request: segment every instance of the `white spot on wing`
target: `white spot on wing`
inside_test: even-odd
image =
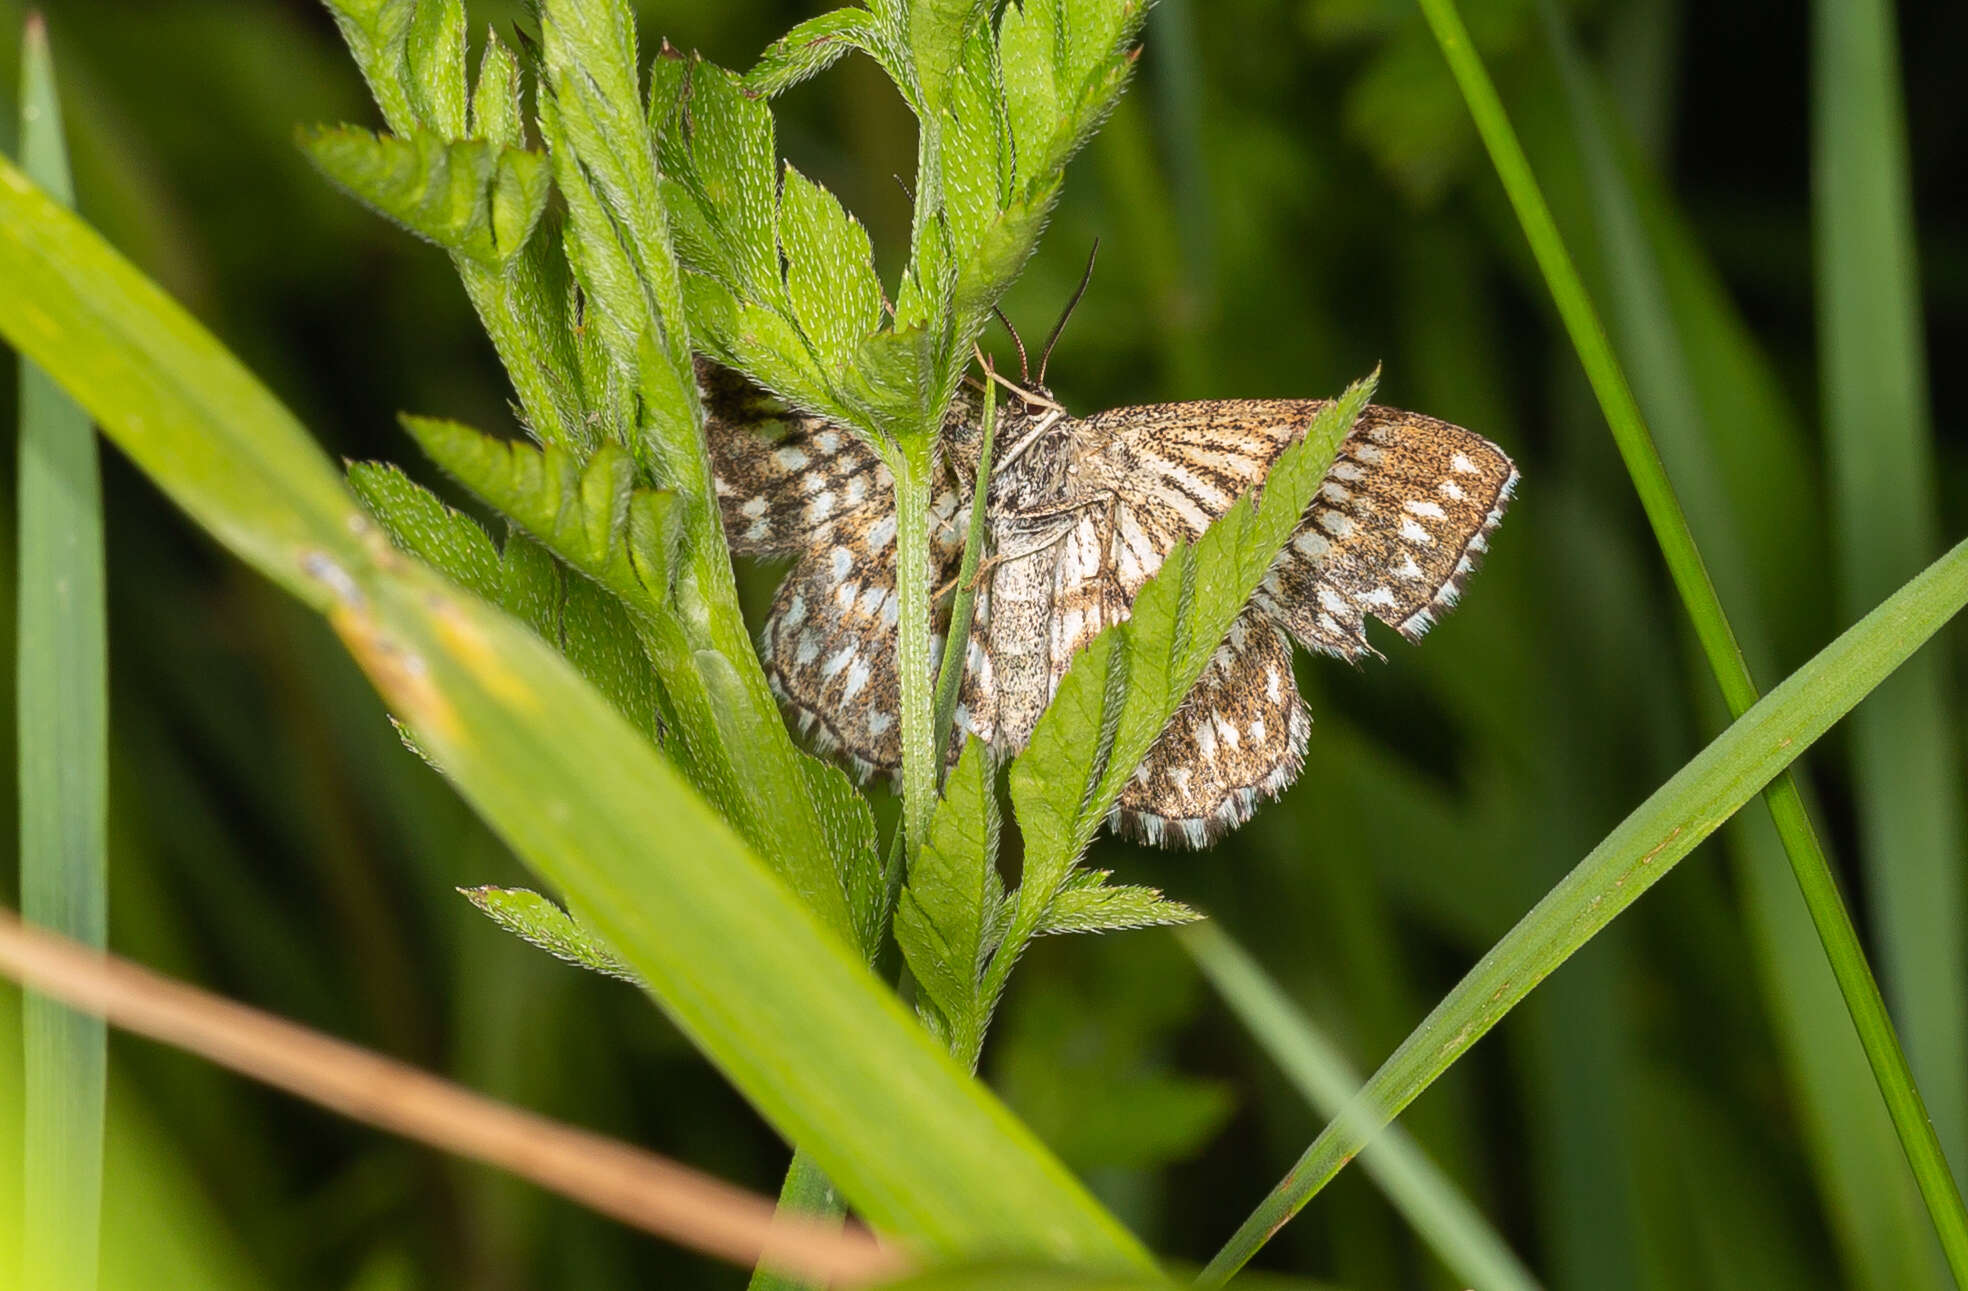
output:
[[[1446,512],[1438,503],[1427,500],[1409,499],[1403,503],[1404,509],[1417,516],[1437,520],[1446,520]]]
[[[1458,452],[1451,457],[1451,468],[1458,473],[1466,473],[1475,474],[1480,472],[1475,464],[1464,453]]]
[[[1404,519],[1399,530],[1400,536],[1410,542],[1420,545],[1432,545],[1434,540],[1430,534],[1412,519]]]
[[[788,446],[777,449],[774,455],[779,465],[787,471],[796,471],[804,469],[808,462],[808,457],[802,449],[794,446]]]

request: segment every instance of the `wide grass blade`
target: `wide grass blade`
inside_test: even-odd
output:
[[[1731,712],[1741,715],[1757,700],[1757,690],[1639,408],[1512,127],[1453,0],[1420,0],[1423,12],[1459,86],[1599,402],[1696,633]],[[1797,880],[1958,1285],[1968,1287],[1968,1216],[1846,908],[1796,786],[1786,773],[1771,781],[1766,800]]]
[[[1718,584],[1730,603],[1756,611],[1737,616],[1744,654],[1754,672],[1776,672],[1769,620],[1783,579],[1772,576],[1772,562],[1796,562],[1798,539],[1771,549],[1784,521],[1757,512],[1810,496],[1806,480],[1771,482],[1773,474],[1804,451],[1802,429],[1754,392],[1772,380],[1699,253],[1665,208],[1665,199],[1629,154],[1622,165],[1616,121],[1552,3],[1543,5],[1564,91],[1565,116],[1579,152],[1587,211],[1575,217],[1596,235],[1615,335]],[[1798,1106],[1796,1112],[1846,1273],[1859,1286],[1887,1289],[1931,1283],[1941,1274],[1920,1203],[1854,1032],[1833,1021],[1839,992],[1784,859],[1783,842],[1769,820],[1744,812],[1727,830],[1760,985]],[[1729,451],[1763,458],[1754,487],[1746,487]],[[1854,718],[1855,729],[1894,687],[1902,670]],[[1721,370],[1706,384],[1697,377],[1697,360]]]
[[[1819,0],[1813,7],[1812,135],[1819,347],[1839,605],[1848,612],[1874,601],[1930,557],[1938,545],[1933,454],[1911,205],[1908,147],[1892,7],[1881,0]],[[1940,654],[1912,659],[1855,718],[1851,748],[1864,871],[1886,989],[1939,1136],[1959,1176],[1968,1162],[1968,1009],[1961,988],[1968,972],[1959,721]]]
[[[1390,1056],[1344,1113],[1331,1123],[1204,1271],[1204,1282],[1218,1284],[1240,1267],[1386,1125],[1545,978],[1755,795],[1968,602],[1968,542],[1956,547],[1774,689],[1636,809],[1500,940]]]
[[[1213,923],[1198,923],[1176,932],[1176,938],[1258,1041],[1320,1115],[1338,1116],[1358,1087],[1358,1078],[1343,1055],[1240,945]],[[1540,1284],[1452,1180],[1399,1126],[1390,1126],[1364,1154],[1361,1165],[1458,1280],[1487,1291],[1533,1291]]]
[[[0,331],[82,399],[108,434],[191,516],[249,563],[326,615],[415,739],[513,850],[565,896],[640,975],[669,1015],[783,1135],[806,1150],[868,1220],[926,1257],[996,1252],[1105,1268],[1149,1268],[1148,1256],[1002,1105],[944,1055],[850,949],[820,925],[688,785],[683,776],[538,637],[387,547],[294,418],[178,306],[11,167],[0,164],[0,276],[15,292]]]
[[[105,946],[107,930],[107,687],[103,533],[97,451],[89,418],[43,371],[23,357],[20,378],[17,708],[21,902],[26,918],[94,947]],[[98,1282],[104,1142],[106,1036],[103,1022],[32,994],[24,1000],[25,1136],[22,1284],[57,1291],[91,1291]],[[29,19],[22,46],[21,163],[30,176],[66,205],[73,199],[46,28],[38,16]]]

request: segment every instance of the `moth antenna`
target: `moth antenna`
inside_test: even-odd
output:
[[[1019,354],[1021,365],[1021,383],[1030,385],[1030,369],[1026,349],[1016,329],[1000,307],[994,305],[991,310],[1010,335]]]
[[[1099,240],[1096,236],[1092,245],[1082,279],[1048,337],[1042,353],[1038,373],[1038,384],[1043,387],[1050,356],[1071,315],[1089,287],[1099,246]]]

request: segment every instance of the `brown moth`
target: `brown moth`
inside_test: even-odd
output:
[[[1363,634],[1368,614],[1415,641],[1452,605],[1485,549],[1519,476],[1509,457],[1478,434],[1425,416],[1369,405],[1346,439],[1303,523],[1121,796],[1110,824],[1141,842],[1200,848],[1250,818],[1260,797],[1275,797],[1299,775],[1310,723],[1292,677],[1290,640],[1351,661],[1375,652]],[[1315,400],[1225,400],[1149,405],[1072,418],[1042,388],[1016,392],[1002,405],[988,490],[988,534],[957,717],[960,730],[984,740],[1002,760],[1022,751],[1072,659],[1104,628],[1127,618],[1134,598],[1179,538],[1193,539],[1257,484],[1325,404]],[[863,776],[899,773],[896,558],[892,478],[872,448],[846,428],[792,411],[732,373],[701,362],[718,496],[732,551],[749,556],[796,556],[761,634],[767,678],[804,736]],[[932,556],[937,586],[956,577],[981,448],[976,401],[963,398],[946,425],[932,510]],[[939,657],[949,598],[937,603]]]

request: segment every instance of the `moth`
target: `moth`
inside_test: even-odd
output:
[[[980,573],[956,724],[1005,759],[1022,750],[1073,658],[1104,628],[1127,618],[1134,598],[1179,539],[1193,539],[1256,485],[1325,404],[1323,400],[1259,399],[1156,404],[1073,418],[1044,387],[1016,385],[998,421],[989,478],[980,482],[978,401],[960,397],[942,435],[930,528],[936,587],[956,578],[974,488],[987,488],[988,543]],[[1348,436],[1294,536],[1121,796],[1109,825],[1147,844],[1202,847],[1249,819],[1260,799],[1278,796],[1300,773],[1311,724],[1293,679],[1291,641],[1353,662],[1376,653],[1363,632],[1369,615],[1415,641],[1454,603],[1485,550],[1519,476],[1510,458],[1480,435],[1423,415],[1369,405]],[[795,412],[730,371],[700,361],[717,493],[732,551],[752,557],[794,557],[762,631],[762,654],[771,686],[804,737],[863,777],[900,774],[896,536],[892,477],[875,452],[847,428]],[[948,616],[948,597],[936,605],[938,661]]]

